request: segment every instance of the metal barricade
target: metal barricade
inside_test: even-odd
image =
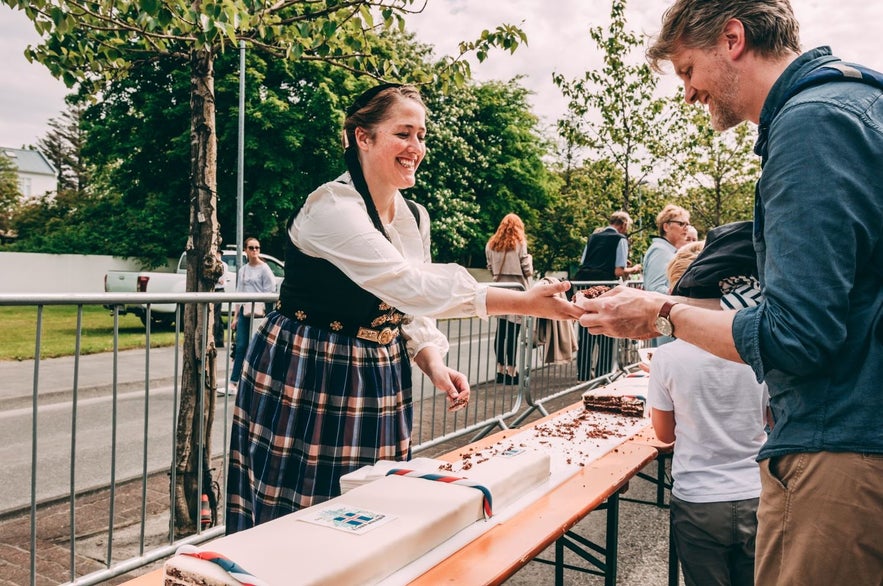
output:
[[[174,539],[174,507],[168,485],[174,482],[175,434],[180,396],[182,333],[179,326],[182,308],[190,303],[206,315],[211,304],[275,302],[276,294],[186,293],[173,294],[0,295],[0,307],[23,306],[35,308],[35,330],[21,332],[21,336],[33,336],[35,357],[32,361],[0,362],[0,417],[6,421],[0,439],[31,456],[12,468],[4,502],[0,502],[0,540],[28,553],[28,568],[18,573],[34,585],[50,566],[65,575],[51,579],[80,585],[97,584],[167,557],[181,544],[202,542],[223,534],[223,518],[214,526],[183,539]],[[446,399],[418,369],[414,368],[413,391],[414,423],[412,447],[413,454],[466,444],[495,430],[518,426],[535,411],[546,414],[545,405],[555,398],[613,380],[630,359],[630,347],[617,342],[608,362],[596,357],[609,349],[599,344],[588,378],[582,378],[578,356],[557,365],[545,362],[546,345],[534,343],[537,319],[523,318],[517,332],[517,385],[497,380],[496,337],[502,318],[439,319],[438,326],[451,342],[446,364],[468,376],[472,397],[466,410],[448,412]],[[143,349],[122,351],[118,348],[120,313],[113,308],[113,347],[105,353],[86,355],[81,352],[84,308],[98,306],[115,308],[144,304]],[[76,324],[71,324],[71,357],[42,358],[43,312],[55,304],[76,307]],[[210,463],[223,494],[234,397],[223,393],[216,400]],[[155,304],[177,305],[172,346],[159,348],[151,340],[157,334],[151,312]],[[217,390],[227,389],[233,340],[227,329],[224,349],[217,350]],[[210,340],[208,319],[200,340]],[[207,437],[207,430],[199,430],[200,437]]]

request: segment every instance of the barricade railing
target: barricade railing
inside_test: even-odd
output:
[[[21,336],[34,336],[34,360],[0,363],[5,390],[0,391],[0,418],[30,418],[30,476],[27,489],[15,490],[0,503],[0,520],[29,520],[29,584],[37,584],[38,562],[59,564],[57,545],[45,553],[41,511],[60,506],[67,508],[67,564],[65,580],[76,585],[97,584],[169,556],[183,543],[200,543],[223,534],[223,518],[219,515],[217,525],[185,538],[175,538],[174,503],[169,495],[167,536],[158,543],[147,535],[148,520],[157,515],[148,509],[148,479],[167,475],[174,485],[175,434],[180,396],[183,336],[180,327],[183,306],[193,304],[205,316],[212,305],[225,307],[228,324],[233,303],[275,303],[276,294],[213,293],[133,294],[0,295],[0,307],[25,306],[35,308],[34,331],[21,331]],[[537,320],[524,317],[516,330],[507,328],[497,341],[497,332],[504,317],[485,320],[473,318],[439,320],[438,327],[449,338],[448,366],[467,375],[472,390],[469,406],[462,411],[448,412],[446,396],[436,390],[430,379],[414,367],[413,390],[414,424],[411,449],[415,454],[454,440],[465,444],[498,429],[518,426],[534,411],[547,414],[544,406],[551,400],[614,379],[628,355],[623,343],[610,343],[617,348],[610,362],[598,362],[605,345],[593,350],[593,366],[581,373],[578,354],[556,365],[545,362],[546,344],[534,344]],[[76,324],[71,324],[73,355],[62,359],[42,359],[43,314],[47,306],[76,306]],[[82,541],[80,501],[101,490],[108,526],[87,531],[105,544],[99,559],[102,569],[89,571],[79,548]],[[234,398],[225,392],[216,400],[210,466],[223,493],[226,481],[227,453]],[[85,307],[109,307],[113,318],[113,346],[109,352],[90,355],[81,353]],[[136,554],[118,554],[116,546],[120,516],[134,512],[117,510],[118,492],[124,484],[131,493],[131,482],[136,484],[140,510],[125,522],[137,528]],[[144,348],[126,351],[118,349],[121,310],[141,306]],[[517,384],[498,375],[498,358],[505,369],[509,358],[498,356],[495,341],[505,346],[514,330],[517,337]],[[229,328],[225,329],[225,350],[218,350],[216,390],[227,391],[233,342]],[[160,325],[174,323],[172,347],[158,348],[152,338]],[[153,306],[175,307],[175,318],[154,319]],[[205,356],[212,333],[205,318],[200,356]],[[97,451],[95,433],[103,434],[110,449]],[[57,423],[57,411],[70,418],[68,424]],[[96,420],[107,421],[106,429],[95,431]],[[211,382],[202,368],[202,389]],[[68,481],[55,480],[61,468]],[[208,437],[207,430],[199,429],[199,438]],[[574,283],[579,289],[596,283]],[[511,283],[493,285],[519,288]]]

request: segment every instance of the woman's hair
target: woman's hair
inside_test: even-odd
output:
[[[678,249],[675,255],[666,267],[666,273],[671,290],[674,286],[688,268],[695,260],[705,245],[704,239],[699,241],[691,242]]]
[[[355,149],[355,131],[357,127],[363,128],[368,134],[373,136],[375,128],[388,117],[389,111],[398,100],[405,99],[413,100],[426,109],[418,90],[413,85],[406,85],[387,83],[372,87],[361,94],[347,110],[344,125],[344,150]]]
[[[659,237],[664,237],[665,235],[664,224],[670,221],[677,216],[685,215],[689,220],[690,213],[683,207],[672,204],[668,204],[656,215],[656,223]]]
[[[727,22],[732,19],[740,21],[744,28],[748,49],[766,57],[779,57],[790,51],[800,53],[799,24],[794,15],[789,0],[676,0],[664,13],[661,31],[646,50],[645,56],[653,69],[661,72],[660,61],[670,61],[673,54],[682,49],[707,49],[717,44]]]
[[[488,245],[491,250],[497,251],[514,250],[517,245],[526,241],[525,230],[524,224],[520,217],[514,213],[508,213],[501,221],[496,231],[488,241]]]
[[[426,110],[426,108],[419,93],[414,86],[389,83],[372,87],[361,94],[347,110],[343,130],[344,159],[351,178],[356,189],[362,196],[375,227],[388,238],[385,231],[367,185],[358,155],[355,136],[356,128],[361,127],[372,137],[377,126],[388,118],[390,110],[398,101],[408,99],[413,100]]]

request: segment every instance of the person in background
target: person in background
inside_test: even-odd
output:
[[[651,244],[645,252],[642,263],[643,267],[644,289],[648,291],[656,291],[662,293],[668,293],[673,283],[669,283],[666,273],[666,269],[669,263],[674,257],[677,250],[686,243],[687,232],[690,227],[690,213],[682,207],[672,204],[667,204],[656,216],[657,235],[652,238]],[[674,338],[667,336],[660,336],[649,341],[648,346],[655,347],[670,342]]]
[[[686,243],[695,242],[699,240],[698,236],[698,232],[694,225],[690,225],[687,229],[687,233],[685,239]]]
[[[509,213],[501,221],[496,231],[489,240],[485,248],[487,267],[491,272],[494,282],[516,283],[521,285],[523,290],[530,289],[533,272],[532,258],[528,251],[523,221],[517,214]],[[496,374],[496,382],[508,385],[518,385],[519,379],[516,370],[516,352],[522,317],[516,315],[499,316],[495,339],[495,350],[497,359]]]
[[[239,303],[234,306],[231,328],[235,333],[234,360],[228,388],[230,393],[236,393],[242,372],[245,357],[250,343],[252,332],[252,319],[265,317],[265,302],[259,303]],[[260,257],[260,243],[257,238],[251,237],[246,239],[245,246],[247,261],[239,270],[237,278],[236,293],[273,293],[276,289],[276,281],[271,269]]]
[[[401,191],[416,185],[416,172],[426,154],[426,109],[415,87],[384,83],[366,91],[346,110],[344,126],[344,161],[348,172],[313,191],[287,224],[285,274],[276,311],[272,311],[257,332],[244,369],[234,410],[227,489],[226,531],[230,534],[340,495],[340,476],[382,459],[398,461],[410,459],[412,424],[412,361],[447,398],[451,409],[465,407],[471,391],[466,376],[445,364],[448,341],[435,325],[435,318],[520,314],[557,319],[574,319],[580,312],[558,294],[569,290],[569,282],[536,286],[523,292],[479,284],[462,265],[431,263],[429,215],[424,207],[403,198]]]
[[[574,278],[575,282],[592,281],[613,281],[626,278],[641,271],[641,265],[628,266],[628,241],[627,237],[632,221],[628,213],[624,211],[617,211],[610,216],[608,226],[597,230],[590,235],[584,250],[580,266]],[[607,337],[591,335],[581,327],[578,333],[577,372],[578,380],[583,381],[609,373],[613,367],[613,359],[615,352],[615,342]]]
[[[573,281],[609,281],[626,278],[641,271],[641,265],[629,266],[628,257],[628,242],[627,237],[632,221],[628,213],[624,211],[617,211],[610,216],[608,226],[602,229],[597,230],[589,236],[581,258],[580,266]]]
[[[714,128],[721,131],[748,120],[758,125],[756,150],[763,160],[756,191],[752,237],[764,299],[754,307],[722,311],[688,300],[619,287],[602,297],[582,301],[581,324],[594,334],[643,339],[667,332],[721,357],[751,365],[757,379],[767,382],[774,425],[760,453],[762,491],[758,511],[755,577],[757,584],[879,584],[883,569],[883,426],[879,425],[883,407],[883,211],[883,89],[864,82],[857,68],[833,56],[828,46],[801,52],[798,22],[787,0],[675,0],[664,14],[662,30],[646,52],[652,66],[669,60],[683,83],[686,101],[708,106]],[[803,85],[810,75],[833,76],[812,85]]]
[[[222,303],[214,303],[213,337],[216,348],[224,348],[225,344],[225,331],[222,312]],[[226,265],[224,264],[225,270],[215,285],[214,293],[224,293],[226,284]],[[221,250],[218,250],[216,254],[219,261],[223,262],[223,255]]]
[[[756,382],[750,366],[723,359],[681,340],[674,340],[654,351],[649,370],[648,404],[655,433],[661,441],[674,444],[672,467],[673,482],[670,509],[673,544],[682,566],[686,586],[724,585],[749,586],[754,583],[755,542],[757,523],[756,511],[761,488],[757,454],[765,439],[764,423],[766,385]],[[668,282],[676,283],[705,245],[702,241],[686,244],[677,251],[667,268]]]

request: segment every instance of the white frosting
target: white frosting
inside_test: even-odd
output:
[[[417,478],[397,476],[385,476],[329,501],[258,526],[208,543],[201,549],[219,553],[229,558],[250,573],[271,585],[317,585],[364,584],[378,581],[422,556],[463,529],[484,518],[482,492],[474,488]],[[480,483],[491,491],[494,510],[499,511],[527,491],[548,479],[550,472],[550,459],[547,453],[523,448],[518,454],[508,457],[498,454],[491,457],[473,454],[470,460],[474,462],[468,470],[458,470],[462,462],[455,464],[453,472],[434,470],[443,474],[465,477]],[[175,556],[165,563],[166,586],[238,586],[237,582],[211,562],[185,556]],[[394,518],[360,535],[303,521],[322,507],[346,506],[384,514]],[[396,466],[406,468],[409,462],[400,462]]]

